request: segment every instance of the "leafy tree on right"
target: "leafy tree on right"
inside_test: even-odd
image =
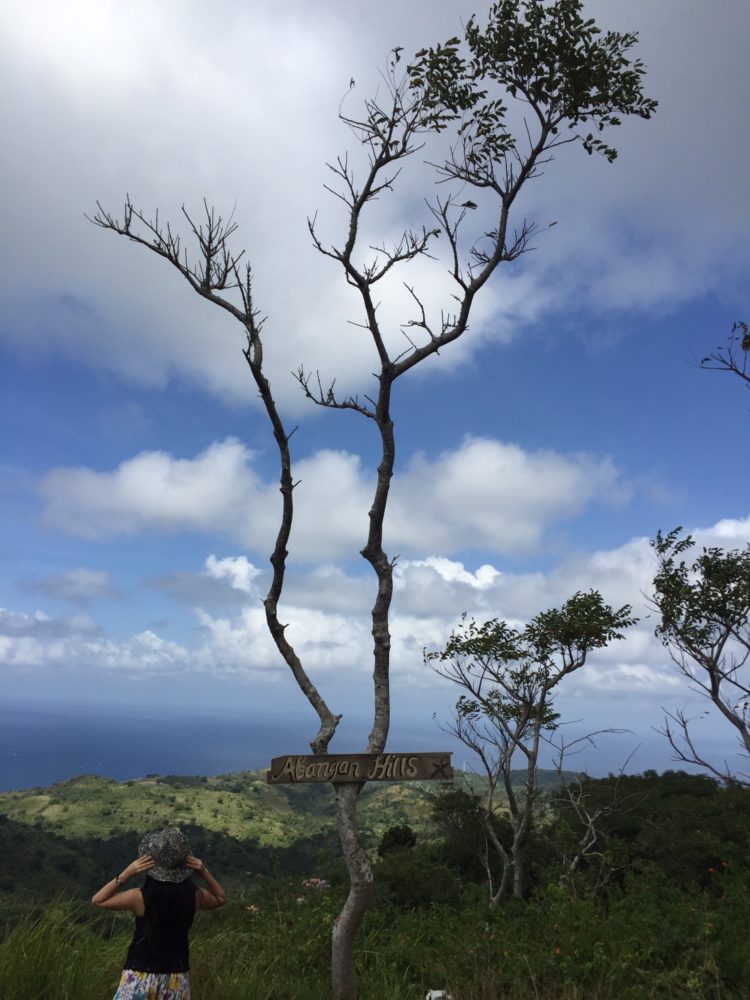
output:
[[[658,533],[652,545],[659,561],[651,600],[662,618],[656,632],[693,690],[706,697],[738,734],[742,764],[733,770],[725,760],[722,764],[711,761],[696,745],[690,730],[692,720],[682,709],[666,713],[663,731],[673,749],[677,760],[702,767],[724,782],[750,786],[750,543],[743,549],[725,551],[717,547],[705,548],[690,565],[682,557],[695,545],[692,536],[680,537],[682,529],[677,528],[666,535]]]
[[[470,619],[455,630],[442,650],[427,652],[424,657],[438,674],[463,688],[449,731],[477,756],[487,781],[485,795],[455,794],[451,802],[471,828],[472,820],[484,833],[483,861],[487,877],[490,907],[498,904],[512,887],[513,897],[524,898],[526,886],[526,858],[533,830],[538,799],[537,766],[541,744],[559,726],[559,715],[554,709],[553,700],[561,681],[584,666],[590,653],[624,637],[623,630],[636,623],[628,604],[614,611],[596,591],[575,594],[560,607],[541,612],[520,629],[498,618],[480,624]],[[523,788],[515,787],[514,768],[520,762],[524,772]],[[498,813],[507,805],[509,824]]]

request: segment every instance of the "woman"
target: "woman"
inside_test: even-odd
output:
[[[127,910],[135,914],[135,931],[114,1000],[190,1000],[188,933],[197,910],[212,910],[224,905],[227,896],[201,860],[191,855],[187,837],[175,827],[148,833],[141,841],[138,858],[129,864],[121,874],[104,885],[92,898],[92,904],[108,910]],[[146,877],[142,887],[118,892],[131,878],[145,871]],[[206,888],[196,886],[190,877],[193,872],[201,876]]]

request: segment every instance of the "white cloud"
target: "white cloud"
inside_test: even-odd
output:
[[[237,200],[241,235],[255,268],[257,305],[269,317],[266,354],[277,397],[289,408],[303,403],[288,373],[300,363],[360,392],[369,382],[373,352],[346,320],[361,318],[359,306],[334,265],[311,250],[304,219],[319,207],[325,239],[342,239],[340,206],[321,189],[330,176],[324,164],[350,144],[354,160],[360,153],[335,116],[352,75],[358,80],[344,107],[353,113],[377,84],[377,71],[396,41],[408,52],[455,32],[474,8],[467,3],[435,3],[427,25],[418,8],[383,0],[363,33],[358,9],[331,2],[239,5],[222,0],[210,7],[191,0],[178,8],[135,0],[126,6],[107,0],[10,0],[0,11],[0,81],[15,98],[3,104],[2,133],[16,137],[3,156],[5,253],[0,271],[3,332],[17,350],[53,350],[142,383],[160,386],[176,375],[224,397],[254,400],[240,352],[243,332],[228,318],[197,299],[166,266],[81,220],[98,197],[115,210],[127,190],[146,211],[159,204],[164,214],[178,221],[181,203],[199,207],[205,195],[227,212]],[[542,315],[588,303],[606,315],[621,309],[669,308],[702,294],[736,288],[747,268],[747,191],[743,169],[749,154],[741,73],[750,15],[741,0],[727,0],[719,19],[708,5],[680,0],[612,6],[598,1],[589,5],[604,25],[641,31],[640,53],[648,63],[648,89],[662,102],[654,121],[625,123],[615,140],[622,154],[613,168],[581,154],[563,155],[527,191],[519,211],[560,225],[540,238],[541,252],[493,283],[478,300],[471,334],[451,350],[454,360],[469,356],[484,336],[505,340]],[[379,222],[366,220],[362,233],[377,239],[391,237],[403,218],[417,225],[422,211],[419,156],[408,165],[403,192],[381,199]],[[431,311],[452,307],[442,265],[426,263],[410,272]],[[401,343],[398,325],[408,317],[398,277],[381,306],[390,342]]]
[[[438,553],[449,553],[461,548],[485,548],[497,552],[532,552],[537,549],[545,529],[558,520],[577,515],[592,501],[621,502],[628,495],[612,462],[583,454],[563,455],[550,451],[528,452],[516,445],[485,438],[467,438],[457,450],[443,453],[434,462],[418,454],[394,485],[393,508],[389,522],[394,544],[402,547],[416,533],[419,544],[408,545],[408,550],[420,549]]]
[[[489,564],[483,564],[473,573],[465,569],[463,565],[445,558],[437,557],[429,557],[422,561],[412,561],[409,565],[413,567],[425,566],[436,571],[443,580],[463,584],[478,590],[484,590],[492,586],[500,575],[499,571]],[[403,587],[403,575],[397,566],[397,573]]]
[[[339,567],[330,564],[313,567],[308,575],[289,574],[285,580],[284,593],[284,606],[301,607],[332,613],[362,615],[366,613],[372,598],[373,576],[353,576]]]
[[[592,501],[619,502],[628,494],[611,461],[582,454],[562,455],[550,451],[528,452],[517,446],[483,438],[467,438],[460,447],[433,460],[418,454],[394,480],[386,530],[387,543],[394,551],[448,553],[479,546],[503,553],[535,551],[550,525],[581,513]],[[266,555],[278,528],[279,504],[277,483],[263,482],[253,468],[254,454],[232,438],[214,444],[192,459],[179,459],[162,452],[143,452],[108,473],[79,468],[53,470],[43,479],[42,492],[47,502],[46,517],[51,524],[77,536],[93,539],[158,531],[194,531],[223,535]],[[295,517],[292,551],[296,559],[352,558],[364,542],[373,481],[355,455],[323,449],[296,464]],[[213,576],[231,578],[235,587],[250,586],[250,565],[214,561],[209,568]]]
[[[131,535],[141,531],[210,530],[212,523],[224,531],[236,530],[256,512],[247,509],[258,489],[258,480],[251,468],[252,454],[238,441],[231,438],[209,447],[193,459],[177,459],[163,452],[144,452],[123,463],[111,473],[100,473],[84,468],[52,470],[45,478],[42,490],[48,501],[48,515],[52,523],[82,537],[94,539],[110,535]]]
[[[229,557],[218,559],[212,554],[206,558],[205,568],[209,575],[215,579],[228,579],[233,589],[250,594],[253,589],[253,583],[262,572],[250,563],[245,556]]]
[[[726,518],[721,520],[711,527],[705,528],[697,528],[692,531],[692,536],[698,546],[710,547],[715,546],[726,549],[738,548],[747,544],[750,533],[750,516],[744,519]]]
[[[398,563],[392,615],[392,678],[402,717],[418,704],[420,713],[435,711],[445,720],[457,695],[451,685],[437,679],[423,661],[423,649],[440,649],[464,612],[481,620],[496,616],[520,625],[541,610],[558,605],[577,590],[599,589],[606,601],[616,607],[629,602],[641,621],[626,632],[626,638],[592,655],[586,666],[567,681],[559,699],[564,714],[591,730],[612,725],[627,728],[646,738],[661,721],[661,706],[685,706],[693,696],[654,634],[655,622],[646,601],[655,569],[655,559],[647,539],[638,537],[618,548],[571,556],[546,573],[517,573],[489,563],[473,568],[441,556]],[[268,633],[263,609],[254,592],[258,572],[241,557],[208,558],[197,577],[215,582],[218,568],[223,583],[236,578],[241,586],[228,592],[243,597],[243,606],[228,605],[229,611],[194,609],[198,628],[191,645],[173,642],[150,628],[121,641],[102,635],[88,618],[54,620],[42,611],[31,614],[8,611],[0,613],[0,660],[7,670],[76,667],[135,676],[232,676],[251,681],[255,691],[267,683],[292,685],[291,678]],[[370,608],[376,592],[372,574],[353,574],[332,566],[290,573],[280,612],[290,638],[315,684],[326,694],[332,711],[350,711],[355,696],[358,712],[369,700],[372,647]],[[726,520],[692,531],[698,545],[742,546],[750,542],[750,520]],[[721,720],[711,723],[721,739]]]
[[[66,638],[74,634],[84,634],[94,632],[97,628],[89,615],[79,614],[66,618],[54,619],[42,610],[37,610],[32,614],[0,608],[0,635],[10,640],[20,639],[41,640]]]
[[[125,673],[129,672],[159,674],[185,673],[190,667],[190,657],[187,650],[176,642],[164,639],[151,630],[146,630],[125,641],[99,640],[85,642],[76,650],[78,662],[97,669],[105,669]]]
[[[282,619],[289,622],[286,634],[311,675],[372,669],[363,660],[363,652],[371,642],[366,624],[361,618],[300,607],[291,607],[285,604]],[[231,672],[267,671],[276,676],[286,674],[287,669],[269,635],[263,610],[254,607],[245,609],[234,619],[215,617],[199,610],[198,617],[207,639],[195,653],[201,669]]]
[[[50,665],[61,668],[72,667],[86,667],[96,671],[103,669],[117,669],[125,672],[132,671],[172,672],[176,669],[184,670],[188,661],[186,650],[178,644],[161,638],[152,631],[147,630],[125,641],[116,641],[97,634],[96,624],[86,615],[77,615],[68,619],[53,619],[39,610],[32,615],[0,609],[0,662],[7,667],[28,668]]]

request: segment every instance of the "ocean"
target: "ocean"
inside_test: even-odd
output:
[[[97,775],[122,781],[149,775],[215,775],[269,767],[272,756],[309,752],[309,740],[316,734],[316,719],[312,712],[303,718],[249,707],[245,715],[234,709],[205,711],[154,706],[141,709],[116,705],[0,705],[0,792],[47,786],[82,774]],[[586,752],[569,758],[565,766],[597,776],[618,772],[624,763],[629,774],[651,767],[659,771],[676,766],[664,738],[641,736],[637,745],[633,733],[612,733]],[[417,722],[401,719],[390,726],[389,750],[453,751],[453,769],[480,769],[470,753],[429,719]],[[363,752],[370,720],[347,715],[337,733],[333,753]],[[731,758],[734,746],[705,739],[703,746],[716,760],[732,759],[738,768],[743,764]],[[540,760],[541,767],[552,767],[549,751]]]
[[[62,706],[0,705],[0,792],[47,786],[85,773],[124,780],[150,775],[214,775],[268,767],[272,757],[292,753],[310,753],[309,740],[317,733],[316,718],[311,711],[304,719],[266,712],[262,717],[250,708],[245,716],[236,711],[202,713],[185,709],[123,708],[116,705]],[[429,719],[424,725],[392,725],[390,745],[400,751],[458,749]],[[366,741],[370,721],[347,718],[337,734],[335,752],[361,752]]]
[[[84,710],[61,707],[5,706],[0,709],[0,792],[45,786],[82,774],[94,774],[122,780],[153,774],[214,775],[269,766],[271,757],[287,753],[308,753],[307,743],[315,732],[314,717],[305,722],[224,714],[160,713],[154,710],[122,710],[112,706],[90,706]]]
[[[277,708],[272,711],[249,706],[245,714],[231,708],[224,711],[151,706],[140,709],[114,703],[84,706],[0,704],[0,792],[47,786],[82,774],[97,775],[123,781],[148,775],[214,775],[269,767],[272,756],[310,752],[309,741],[316,733],[316,719],[311,710],[305,717],[292,717]],[[677,766],[665,739],[653,735],[614,731],[597,739],[597,745],[567,759],[566,767],[598,776],[618,772],[624,765],[630,774],[650,768],[660,771]],[[453,751],[453,769],[480,770],[479,764],[469,751],[431,720],[401,719],[392,721],[388,749],[395,751]],[[371,720],[346,715],[330,750],[339,753],[363,752]],[[747,764],[736,755],[736,747],[726,739],[719,741],[711,731],[704,733],[701,745],[711,759],[726,760],[739,771]],[[540,757],[540,767],[553,766],[549,750]]]

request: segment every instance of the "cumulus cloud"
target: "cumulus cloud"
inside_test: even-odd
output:
[[[40,609],[31,614],[0,608],[0,635],[9,639],[20,638],[36,640],[42,640],[64,638],[76,634],[87,634],[97,630],[94,622],[88,615],[80,614],[67,618],[54,619]]]
[[[39,610],[32,614],[0,608],[0,662],[4,667],[25,670],[47,667],[63,670],[72,668],[87,670],[94,675],[106,670],[135,676],[141,674],[170,675],[192,669],[192,653],[178,643],[164,638],[149,628],[125,639],[116,639],[106,635],[88,615],[80,614],[66,618],[54,618]]]
[[[0,607],[0,663],[10,667],[38,667],[49,663],[67,665],[73,662],[71,655],[81,643],[96,641],[97,626],[89,616],[84,615],[55,619],[39,609],[31,614]]]
[[[225,531],[238,530],[254,513],[252,502],[259,488],[259,481],[252,468],[252,454],[239,441],[231,438],[209,447],[193,459],[177,459],[163,452],[144,452],[125,462],[108,474],[84,468],[52,470],[44,479],[43,492],[48,502],[48,514],[52,523],[81,537],[94,539],[114,535],[131,535],[140,531],[209,530],[213,523]]]
[[[163,638],[151,630],[146,630],[125,641],[104,640],[85,642],[78,653],[84,664],[101,669],[114,670],[120,672],[143,672],[163,674],[183,673],[189,668],[190,660],[187,650],[178,643]]]
[[[446,554],[480,547],[503,553],[534,552],[549,526],[577,515],[593,502],[620,503],[630,494],[610,459],[580,454],[564,455],[549,451],[533,452],[488,438],[467,438],[459,447],[432,460],[422,454],[415,456],[394,480],[386,528],[388,545],[401,552]],[[79,537],[96,539],[156,531],[195,531],[228,537],[265,555],[271,547],[278,526],[279,506],[277,482],[264,482],[254,467],[254,454],[233,438],[212,445],[192,459],[179,459],[163,452],[143,452],[107,473],[83,468],[58,468],[47,474],[42,485],[48,522]],[[351,558],[362,546],[373,482],[358,456],[338,451],[322,450],[298,462],[293,553],[297,559]],[[236,588],[249,587],[256,573],[248,563],[214,561],[209,568],[214,578],[227,577]]]
[[[622,502],[629,494],[611,461],[582,454],[563,455],[549,451],[528,452],[517,446],[486,438],[467,438],[459,449],[444,453],[433,462],[422,456],[416,456],[394,488],[394,509],[391,529],[398,545],[403,545],[416,527],[422,552],[449,553],[460,548],[479,547],[503,553],[536,551],[546,527],[558,520],[578,514],[592,501]]]
[[[205,568],[209,576],[215,579],[228,580],[232,588],[247,594],[253,592],[253,584],[262,571],[251,564],[245,556],[218,559],[212,554],[206,558]]]
[[[286,635],[305,664],[310,674],[371,669],[361,655],[371,641],[368,625],[363,618],[301,607],[290,607],[285,604],[283,617],[289,621]],[[199,610],[198,617],[208,639],[198,652],[198,661],[204,669],[219,669],[233,673],[265,669],[275,674],[285,673],[286,669],[269,635],[263,610],[252,607],[244,609],[236,618],[213,617]]]

